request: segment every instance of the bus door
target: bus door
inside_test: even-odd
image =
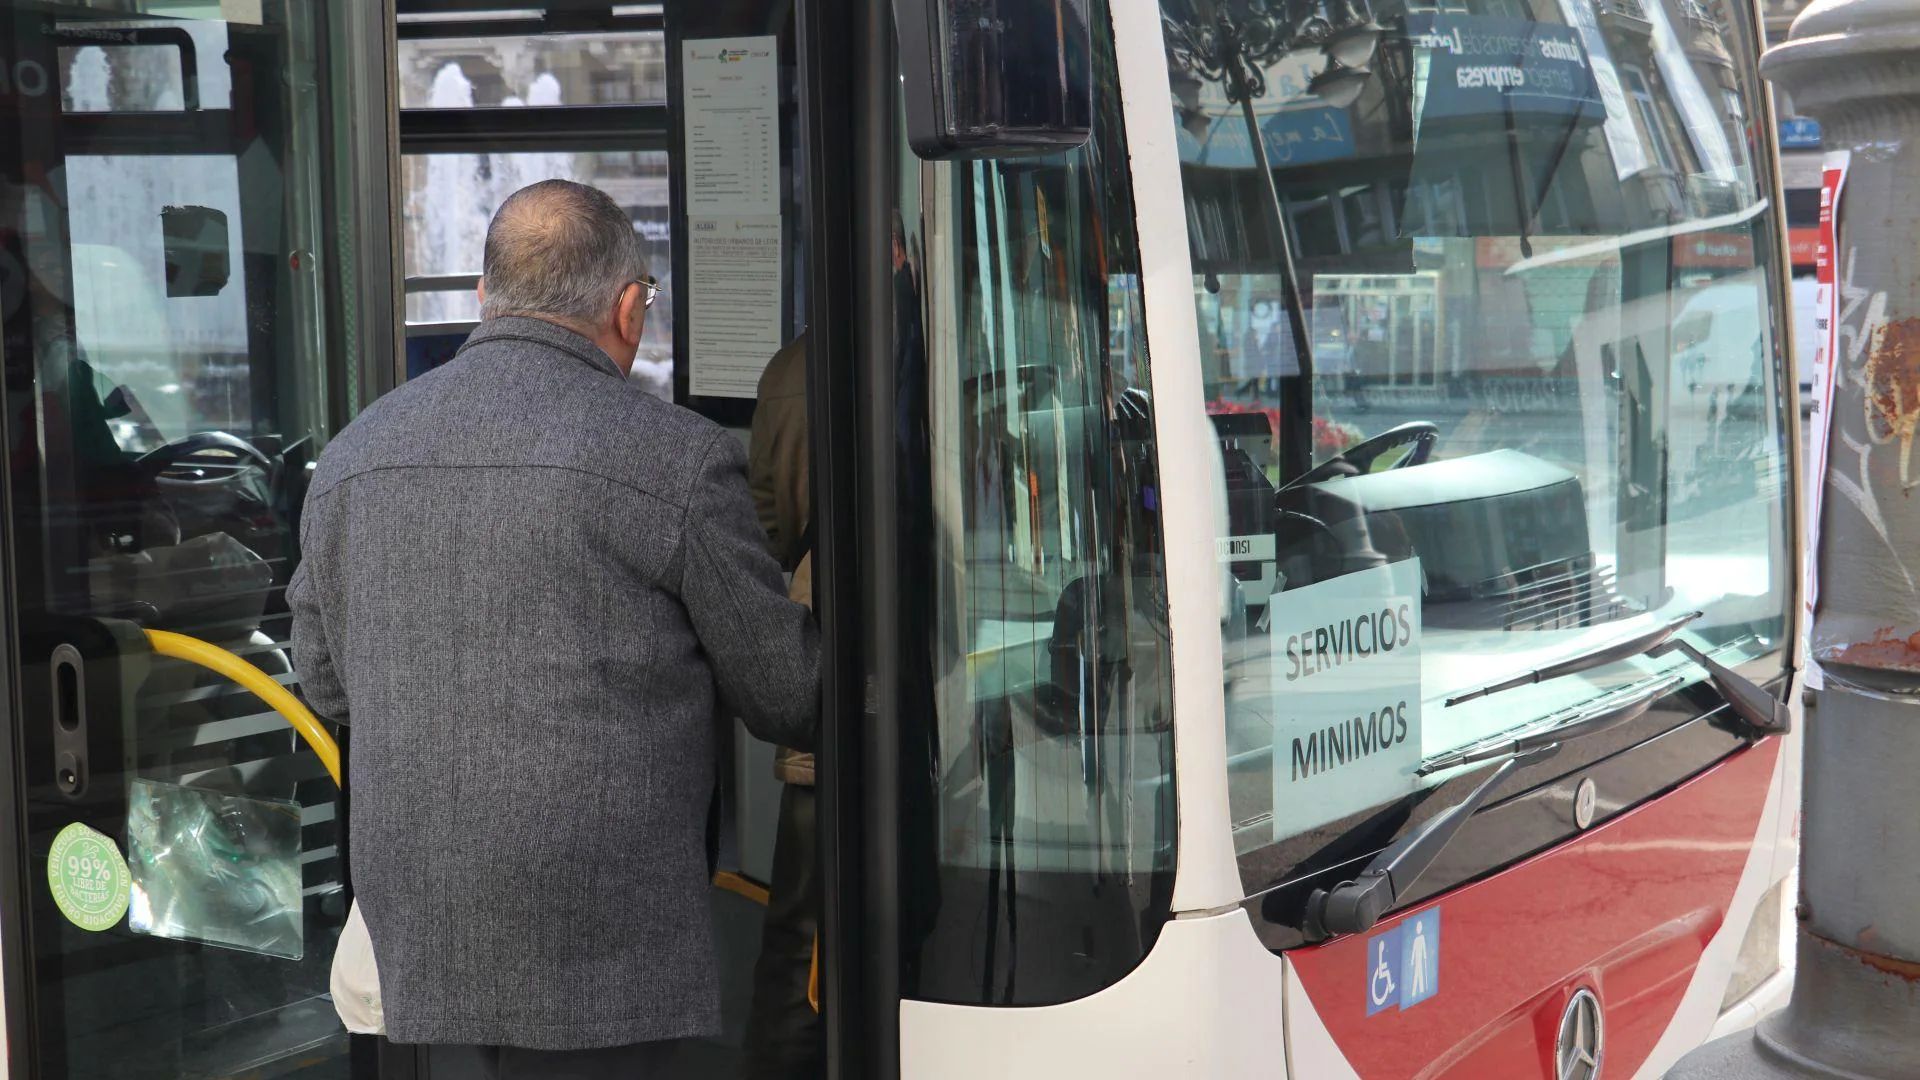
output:
[[[665,293],[650,311],[629,387],[694,409],[754,446],[749,478],[778,559],[791,571],[808,548],[807,335],[812,228],[801,119],[800,55],[793,3],[764,0],[718,5],[622,5],[566,0],[457,11],[430,0],[399,0],[396,53],[405,350],[393,378],[416,378],[450,359],[481,318],[477,295],[486,229],[500,202],[525,185],[554,176],[598,187],[627,212]],[[794,910],[807,905],[793,890],[819,886],[810,828],[816,771],[726,721],[710,836],[717,869],[710,895],[724,1030],[717,1037],[681,1043],[667,1069],[673,1076],[748,1075],[749,1016],[759,1007],[788,1044],[804,1039],[824,952]]]
[[[335,782],[279,714],[230,680],[172,655],[183,638],[219,647],[280,688],[296,689],[283,591],[299,556],[297,527],[306,476],[367,349],[348,319],[366,281],[385,286],[377,242],[351,258],[355,222],[331,220],[346,197],[384,200],[379,171],[346,185],[355,163],[384,158],[379,85],[351,104],[336,93],[349,66],[379,52],[358,6],[282,0],[234,4],[6,2],[0,4],[0,318],[5,386],[0,432],[7,725],[0,753],[0,896],[8,1072],[18,1078],[349,1077],[350,1046],[326,996],[332,944],[346,913]],[[348,109],[370,108],[375,124],[357,124]]]

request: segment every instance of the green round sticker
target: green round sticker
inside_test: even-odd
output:
[[[128,909],[130,891],[130,873],[121,852],[111,839],[79,822],[65,826],[55,839],[49,853],[47,869],[49,884],[58,909],[72,923],[85,930],[99,932],[116,926]]]

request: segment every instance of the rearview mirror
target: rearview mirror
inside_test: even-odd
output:
[[[166,291],[168,298],[216,296],[227,286],[231,271],[229,248],[230,238],[227,214],[221,210],[197,205],[168,205],[161,211]]]
[[[1090,136],[1092,120],[1091,43],[1087,0],[894,0],[910,145],[918,156],[931,160],[999,157],[1060,152],[1082,146]]]

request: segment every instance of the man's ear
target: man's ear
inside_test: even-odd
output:
[[[477,297],[480,304],[484,307],[487,293],[486,282],[482,277],[478,282],[476,288]]]
[[[615,322],[616,330],[624,344],[637,347],[643,333],[647,310],[644,300],[645,286],[632,282],[623,289],[617,305]]]

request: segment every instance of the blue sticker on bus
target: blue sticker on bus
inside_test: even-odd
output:
[[[1821,125],[1817,120],[1805,117],[1789,117],[1779,120],[1778,137],[1778,145],[1781,150],[1798,149],[1821,149],[1823,136]]]
[[[1437,906],[1411,918],[1399,927],[1402,950],[1402,983],[1400,991],[1400,1009],[1410,1008],[1433,996],[1438,991],[1440,966],[1440,914]]]
[[[1434,996],[1439,988],[1441,931],[1440,908],[1434,907],[1408,919],[1393,929],[1368,939],[1366,980],[1367,1014],[1371,1016],[1390,1008],[1408,1009]]]
[[[1400,930],[1396,929],[1370,938],[1367,944],[1367,996],[1369,1016],[1399,1004]]]

